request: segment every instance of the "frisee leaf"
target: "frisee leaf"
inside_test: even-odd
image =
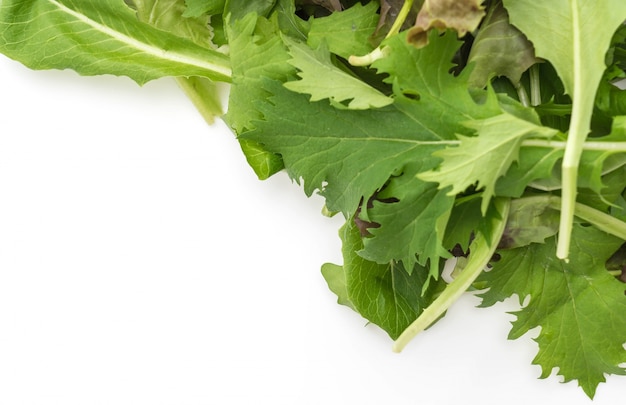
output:
[[[314,50],[285,36],[284,40],[289,47],[291,58],[288,62],[298,69],[299,80],[286,82],[284,86],[293,91],[311,95],[310,101],[317,101],[325,99],[332,101],[335,106],[358,110],[383,107],[391,104],[393,100],[353,75],[349,74],[332,63],[331,55],[323,41],[318,48]],[[320,81],[320,74],[325,79]]]
[[[436,182],[440,184],[439,188],[451,187],[447,194],[455,195],[476,184],[477,189],[484,189],[481,209],[484,215],[495,192],[496,181],[506,173],[512,163],[517,160],[518,154],[523,140],[528,137],[549,138],[555,135],[557,131],[549,128],[543,127],[521,119],[507,113],[481,121],[476,121],[466,124],[477,131],[478,137],[459,136],[460,142],[459,146],[442,150],[435,152],[435,156],[441,157],[443,161],[439,169],[422,173],[417,176],[422,180]]]

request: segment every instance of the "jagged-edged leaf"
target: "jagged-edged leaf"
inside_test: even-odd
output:
[[[345,106],[350,109],[366,109],[383,107],[392,103],[392,99],[353,75],[349,74],[332,63],[330,54],[324,42],[315,51],[304,44],[285,38],[285,42],[288,44],[291,57],[289,63],[298,69],[299,80],[292,81],[285,83],[285,87],[293,91],[310,95],[310,101],[316,101],[328,99],[335,105]],[[319,79],[324,76],[324,80]]]
[[[498,116],[481,121],[475,121],[468,125],[475,129],[478,135],[473,137],[459,136],[460,143],[457,147],[449,148],[436,152],[435,156],[441,157],[443,161],[438,169],[429,171],[418,175],[421,180],[439,182],[441,190],[450,186],[449,195],[456,195],[474,184],[479,190],[484,188],[482,208],[484,214],[494,193],[497,180],[506,173],[513,162],[517,160],[522,141],[528,137],[549,138],[556,135],[557,131],[549,128],[540,126],[507,113]]]
[[[566,381],[576,380],[589,396],[593,397],[598,384],[605,381],[605,373],[625,375],[626,371],[620,364],[626,363],[626,351],[623,346],[626,342],[626,304],[625,285],[608,273],[604,265],[623,242],[592,227],[575,226],[573,242],[569,263],[558,259],[554,255],[556,248],[555,238],[551,238],[543,244],[534,244],[516,249],[500,251],[500,260],[494,263],[492,270],[482,275],[480,281],[485,282],[489,289],[480,296],[484,299],[481,306],[488,306],[514,295],[518,296],[521,304],[530,295],[529,303],[521,310],[514,313],[517,318],[509,335],[510,340],[517,338],[534,328],[541,327],[537,341],[540,350],[533,362],[542,368],[542,378],[548,377],[555,368]]]
[[[432,302],[445,286],[443,281],[429,282],[429,273],[426,269],[416,266],[411,272],[407,271],[402,263],[394,261],[384,264],[380,264],[365,260],[356,253],[363,247],[360,233],[353,221],[349,220],[340,230],[340,234],[343,244],[342,250],[344,262],[342,266],[327,264],[323,267],[323,273],[333,292],[337,294],[340,302],[354,309],[369,321],[377,325],[386,331],[392,339],[396,339],[405,328],[418,317],[421,312]],[[429,283],[428,288],[424,291],[424,284]]]

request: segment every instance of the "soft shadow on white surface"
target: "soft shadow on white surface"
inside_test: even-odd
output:
[[[171,80],[156,81],[140,88],[124,78],[80,78],[70,72],[32,72],[0,57],[0,282],[0,405],[47,404],[152,404],[377,404],[590,404],[576,384],[560,384],[558,377],[538,381],[539,367],[530,365],[536,346],[529,336],[517,341],[506,341],[515,301],[487,309],[475,309],[478,299],[469,295],[462,298],[442,321],[415,339],[402,354],[392,354],[390,339],[347,308],[338,306],[318,271],[323,262],[341,263],[339,237],[340,218],[327,219],[320,214],[323,202],[317,195],[309,199],[284,173],[261,183],[247,166],[236,141],[221,122],[209,128]],[[600,386],[595,404],[614,404],[626,395],[625,379],[612,377],[609,384]]]

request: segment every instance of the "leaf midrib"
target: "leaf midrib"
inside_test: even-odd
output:
[[[193,58],[187,55],[162,49],[137,40],[123,33],[106,26],[68,7],[56,0],[46,0],[53,6],[63,13],[67,14],[79,21],[112,38],[131,47],[160,59],[166,59],[177,63],[194,66],[204,69],[209,70],[230,78],[232,73],[230,68],[201,59]]]

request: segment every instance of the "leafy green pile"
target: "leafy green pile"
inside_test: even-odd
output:
[[[615,84],[626,76],[626,3],[622,0],[417,0],[413,1],[263,0],[3,0],[0,4],[0,52],[34,69],[71,68],[84,75],[106,74],[125,75],[140,83],[166,76],[174,76],[209,122],[223,114],[216,82],[230,82],[228,109],[223,118],[236,134],[249,164],[262,180],[284,169],[310,195],[318,191],[325,199],[327,214],[341,213],[347,221],[341,231],[344,265],[325,264],[321,271],[340,301],[386,331],[394,341],[394,349],[399,352],[413,336],[440,318],[459,295],[470,289],[481,290],[482,306],[489,306],[517,294],[520,304],[509,338],[516,338],[539,326],[537,363],[547,378],[556,367],[566,381],[576,380],[590,398],[607,374],[626,374],[626,242],[626,91]],[[450,279],[443,275],[445,263],[456,263]]]

